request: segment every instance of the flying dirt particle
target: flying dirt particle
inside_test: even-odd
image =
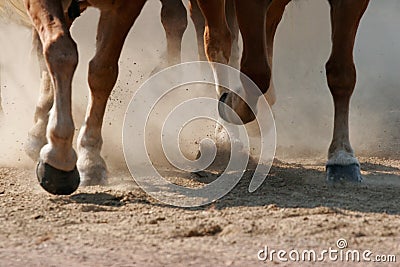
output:
[[[35,220],[42,219],[45,217],[43,215],[39,214],[35,215],[31,217]]]

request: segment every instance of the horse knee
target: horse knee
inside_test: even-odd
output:
[[[77,46],[68,33],[61,32],[57,34],[50,40],[45,42],[43,50],[44,56],[49,66],[50,73],[58,75],[62,73],[62,75],[71,79],[74,72],[78,63],[78,55]]]
[[[340,62],[330,59],[326,64],[326,73],[328,85],[330,90],[333,97],[350,97],[353,93],[356,82],[356,71],[355,66],[353,62],[349,63],[344,63]]]
[[[186,9],[181,0],[163,0],[162,2],[161,17],[161,21],[165,30],[167,35],[175,35],[182,36],[186,29],[188,24],[187,17],[187,13]]]
[[[96,57],[89,62],[89,69],[88,80],[90,88],[93,93],[100,91],[110,92],[113,88],[117,80],[119,68],[118,67],[118,63],[114,63],[110,64],[109,62],[104,62]],[[108,99],[108,94],[107,97]]]
[[[207,26],[205,33],[205,50],[209,61],[222,63],[227,64],[229,60],[231,54],[232,40],[231,34],[228,28],[221,30],[215,30]]]

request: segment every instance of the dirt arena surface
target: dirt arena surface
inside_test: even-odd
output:
[[[247,191],[249,180],[244,177],[231,193],[211,205],[199,208],[184,209],[164,205],[147,196],[134,182],[128,173],[113,173],[110,186],[81,188],[71,196],[51,196],[40,188],[31,169],[0,168],[0,266],[293,266],[296,262],[260,262],[257,257],[258,251],[265,248],[288,251],[295,249],[299,251],[313,249],[317,252],[328,248],[336,249],[337,240],[343,238],[349,243],[347,249],[363,251],[369,249],[376,255],[397,255],[397,263],[349,263],[324,261],[324,265],[367,266],[398,266],[400,259],[400,161],[377,158],[361,158],[365,182],[364,186],[331,187],[326,184],[323,163],[287,163],[275,160],[271,173],[262,187],[252,194]],[[169,177],[189,186],[195,179],[193,175],[173,173]],[[312,265],[312,262],[301,262],[302,266]]]
[[[121,57],[119,81],[110,99],[104,126],[104,151],[108,165],[113,167],[109,186],[80,188],[71,196],[52,196],[40,188],[34,173],[34,164],[26,160],[22,145],[31,126],[39,86],[38,67],[27,62],[36,59],[31,57],[31,31],[20,26],[0,24],[0,70],[2,103],[5,117],[0,126],[0,266],[253,266],[400,266],[400,134],[399,85],[400,39],[398,33],[400,4],[398,0],[372,1],[362,21],[357,38],[355,56],[358,73],[357,87],[353,97],[350,121],[352,143],[357,155],[372,155],[377,157],[359,157],[365,182],[362,186],[332,187],[325,183],[325,157],[332,133],[333,106],[326,81],[324,65],[330,54],[329,6],[327,1],[313,0],[292,1],[277,32],[274,60],[274,80],[279,100],[274,107],[278,137],[278,153],[270,174],[262,186],[254,193],[248,193],[249,171],[232,192],[214,203],[203,207],[187,209],[167,206],[151,198],[137,186],[128,172],[123,170],[124,164],[121,149],[121,125],[126,107],[133,94],[159,63],[166,44],[159,16],[161,5],[159,0],[149,1],[128,38]],[[88,97],[87,78],[87,64],[95,50],[95,29],[99,13],[90,8],[74,25],[72,33],[79,46],[80,62],[74,78],[74,118],[78,129],[82,123]],[[345,250],[372,251],[374,256],[396,255],[396,263],[328,261],[322,262],[287,262],[258,260],[258,252],[267,246],[269,250],[314,250],[318,253],[329,248],[336,249],[338,239],[345,239],[348,245]],[[191,174],[167,171],[170,180],[185,186],[197,186],[214,179],[215,175],[201,177]],[[197,60],[193,26],[190,22],[183,44],[183,61]],[[304,155],[318,158],[318,160],[302,160]]]

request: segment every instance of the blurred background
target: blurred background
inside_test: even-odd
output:
[[[332,135],[333,115],[333,104],[326,81],[324,65],[330,54],[330,34],[329,5],[327,1],[313,0],[295,0],[288,5],[282,21],[278,28],[275,45],[273,77],[277,93],[277,102],[273,109],[276,118],[277,136],[277,157],[282,160],[295,161],[311,159],[322,163],[325,159]],[[399,32],[400,18],[400,2],[395,0],[372,1],[361,22],[354,51],[358,75],[356,89],[351,102],[350,133],[353,147],[359,156],[371,156],[400,158],[400,36]],[[33,162],[28,159],[23,152],[23,144],[33,121],[33,114],[39,87],[39,74],[36,58],[31,53],[31,30],[22,26],[0,20],[0,79],[2,102],[4,113],[0,127],[0,166],[33,166]],[[111,96],[104,123],[104,146],[103,153],[111,169],[125,166],[121,145],[123,115],[134,92],[149,76],[151,71],[160,63],[160,58],[166,46],[165,36],[160,20],[160,1],[149,0],[128,37],[120,59],[120,73],[118,82]],[[90,8],[72,26],[72,36],[78,44],[80,60],[73,82],[74,119],[77,131],[82,123],[88,97],[87,72],[88,61],[94,56],[96,26],[99,14],[97,10]],[[183,47],[183,61],[197,60],[197,48],[193,26],[189,18],[189,26],[184,36]],[[212,127],[205,130],[212,134]]]

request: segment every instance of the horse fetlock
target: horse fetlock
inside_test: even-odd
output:
[[[264,95],[269,105],[272,106],[276,103],[276,94],[274,84],[272,78],[270,84],[270,85],[267,91]]]
[[[47,128],[47,135],[48,141],[58,146],[67,146],[65,147],[71,146],[75,130],[74,122],[72,121],[72,117],[63,117],[57,113],[53,112],[49,120]]]
[[[84,149],[85,150],[80,150],[77,165],[81,178],[81,184],[84,186],[99,185],[103,185],[107,184],[107,169],[106,164],[104,160],[99,153]]]
[[[101,148],[103,143],[103,140],[101,136],[101,130],[99,131],[95,131],[93,130],[92,134],[88,134],[88,128],[84,127],[80,132],[77,142],[78,144],[78,152],[80,153],[85,151],[89,151],[93,152],[100,153]],[[98,134],[93,134],[95,132]]]
[[[30,131],[26,142],[24,146],[25,153],[33,160],[36,161],[39,159],[40,153],[41,148],[45,145],[46,145],[47,141],[44,131],[43,134],[34,134],[37,132],[35,131],[32,132]]]
[[[355,157],[353,152],[352,151],[350,152],[342,150],[341,150],[330,153],[329,152],[329,157],[328,159],[327,166],[332,165],[338,165],[343,166],[355,164],[359,166],[360,164],[357,158]]]

